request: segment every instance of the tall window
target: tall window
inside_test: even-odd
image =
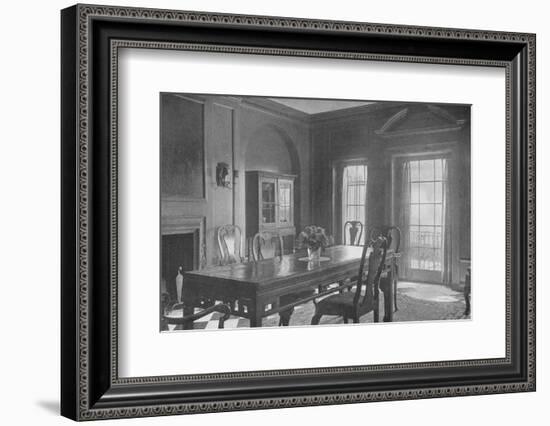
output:
[[[342,227],[348,221],[359,221],[363,224],[364,230],[366,227],[366,203],[367,181],[367,165],[350,165],[343,168],[343,202]],[[365,232],[363,232],[360,243],[364,243]]]
[[[409,161],[410,170],[409,225],[409,267],[412,269],[430,271],[441,271],[443,266],[442,240],[444,221],[444,194],[446,182],[445,178],[446,160],[442,158]]]

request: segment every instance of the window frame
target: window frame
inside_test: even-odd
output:
[[[339,159],[331,162],[332,178],[332,233],[337,243],[344,244],[344,232],[343,197],[343,173],[346,166],[363,165],[367,168],[367,190],[365,198],[365,223],[363,223],[363,234],[366,233],[369,227],[368,218],[369,192],[369,182],[368,175],[371,164],[368,157],[360,156],[362,157],[344,158]]]
[[[402,176],[401,172],[403,164],[407,161],[416,161],[429,160],[439,158],[447,159],[448,177],[447,181],[450,186],[451,184],[453,169],[455,167],[456,157],[457,142],[451,141],[446,144],[446,148],[435,150],[427,150],[420,152],[412,151],[418,146],[413,146],[393,154],[391,164],[391,202],[390,215],[392,222],[401,226],[400,213],[400,204],[399,200],[401,194]],[[407,268],[409,272],[407,276],[401,276],[402,272],[400,274],[400,279],[424,283],[443,285],[442,276],[442,270],[432,271],[419,269]],[[451,229],[455,229],[457,220],[456,215],[456,211],[450,215],[451,225]],[[402,261],[408,261],[406,253]],[[408,248],[403,247],[403,252]],[[405,228],[400,231],[406,232]]]
[[[345,225],[347,221],[354,220],[360,220],[363,225],[363,231],[360,242],[364,241],[365,237],[366,225],[368,218],[367,205],[368,207],[368,164],[366,162],[354,162],[343,165],[342,169],[341,190],[341,217],[340,224],[342,235],[342,242],[346,242],[345,233]],[[356,184],[354,182],[353,186],[365,186],[365,195],[363,205],[362,204],[364,215],[363,220],[355,218],[353,219],[347,217],[347,211],[348,207],[361,207],[361,203],[350,204],[348,198],[348,191],[349,183],[346,187],[346,181],[345,177],[347,167],[364,167],[365,176],[364,183]]]
[[[439,181],[436,176],[434,163],[434,171],[432,180],[423,180],[420,176],[420,168],[418,171],[418,178],[414,181],[411,176],[410,185],[410,193],[412,194],[413,184],[431,183],[434,184],[433,193],[434,197],[434,201],[430,202],[422,202],[421,198],[422,192],[418,187],[418,199],[414,203],[411,196],[409,203],[409,208],[412,209],[413,205],[418,206],[418,218],[417,223],[413,224],[411,219],[412,213],[409,217],[409,235],[413,227],[418,228],[418,233],[422,232],[422,227],[429,227],[433,229],[435,235],[435,231],[438,227],[440,231],[440,239],[443,235],[443,220],[438,226],[435,222],[436,206],[441,205],[441,214],[444,215],[443,209],[445,185],[449,185],[448,180],[443,177],[443,167]],[[433,251],[440,250],[440,260],[439,269],[434,268],[430,269],[412,266],[412,257],[408,257],[409,265],[409,269],[424,273],[431,275],[432,272],[436,274],[441,274],[443,270],[443,256],[441,242],[439,248],[433,247],[428,248]],[[433,212],[434,216],[434,223],[428,225],[422,224],[421,213],[421,205],[427,205],[434,206]],[[411,163],[416,162],[441,160],[447,162],[446,168],[449,167],[449,160],[444,156],[434,156],[430,158],[414,159],[409,159],[404,161]],[[441,198],[439,203],[437,200],[435,185],[437,182],[441,182]],[[423,248],[417,244],[413,247],[409,245],[410,251],[412,255],[413,249],[417,249]]]

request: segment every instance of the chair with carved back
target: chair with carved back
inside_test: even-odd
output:
[[[397,300],[397,289],[399,269],[398,261],[401,256],[400,250],[401,236],[401,230],[396,226],[387,225],[383,226],[379,226],[371,228],[369,234],[369,238],[371,241],[375,239],[379,236],[383,236],[387,239],[388,243],[386,265],[386,267],[382,274],[382,282],[385,282],[393,276],[393,283],[394,289],[393,294],[395,311],[398,311]]]
[[[220,254],[220,264],[225,265],[235,263],[240,263],[244,260],[241,255],[242,237],[241,229],[236,225],[226,225],[220,226],[217,231],[217,236]]]
[[[357,246],[361,244],[361,238],[363,234],[363,226],[362,222],[358,221],[347,221],[344,225],[344,245],[353,245]]]
[[[315,312],[312,318],[311,325],[318,325],[323,315],[342,316],[344,323],[348,323],[349,318],[355,323],[359,323],[362,316],[372,311],[374,318],[374,322],[379,322],[379,291],[380,277],[384,268],[387,246],[387,241],[385,237],[379,236],[371,245],[364,244],[355,288],[351,291],[334,294],[315,302]],[[370,246],[372,249],[367,261],[367,255]],[[365,262],[367,265],[367,271],[365,277]]]
[[[270,258],[282,258],[284,251],[283,238],[277,233],[266,231],[261,231],[254,236],[252,242],[252,256],[254,261],[257,261]]]
[[[226,320],[230,317],[231,311],[228,305],[221,303],[216,303],[193,314],[185,315],[184,304],[180,303],[172,304],[168,298],[166,293],[161,295],[160,310],[161,314],[160,319],[160,327],[161,331],[169,331],[169,325],[174,325],[178,328],[189,329],[193,329],[193,325],[194,321],[203,318],[209,314],[215,312],[222,314],[218,319],[218,328],[223,329]]]

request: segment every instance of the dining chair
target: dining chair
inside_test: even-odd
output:
[[[401,231],[397,226],[389,225],[382,226],[377,226],[370,229],[369,238],[371,241],[375,239],[379,236],[384,236],[387,240],[388,247],[387,254],[386,267],[382,274],[382,282],[384,283],[393,277],[393,282],[391,283],[394,287],[393,295],[394,301],[394,310],[398,311],[397,300],[397,291],[399,272],[399,266],[398,262],[401,256],[400,248],[401,240]]]
[[[361,244],[361,238],[363,234],[363,226],[362,222],[353,220],[355,221],[346,221],[344,225],[344,245],[352,245],[357,246]]]
[[[242,237],[241,229],[236,225],[229,224],[218,227],[217,236],[220,254],[220,264],[225,265],[233,263],[240,263],[244,260],[241,255]]]
[[[282,258],[284,251],[283,239],[278,233],[266,231],[261,231],[254,235],[252,242],[252,256],[254,261],[257,261],[270,258]]]
[[[225,304],[221,303],[214,304],[193,314],[185,315],[183,313],[184,303],[177,303],[171,306],[170,301],[166,299],[164,293],[161,298],[161,322],[160,327],[161,331],[165,331],[169,330],[168,325],[181,325],[185,329],[193,329],[193,322],[202,318],[213,312],[218,312],[222,314],[218,320],[218,328],[223,329],[225,321],[230,317],[231,311],[229,307]],[[169,312],[178,311],[180,308],[182,311],[182,316],[171,316]]]
[[[380,277],[384,267],[387,248],[387,241],[385,237],[380,236],[371,245],[364,244],[355,288],[350,291],[334,294],[315,302],[315,312],[310,323],[313,325],[319,324],[321,317],[325,315],[342,316],[345,324],[350,318],[355,323],[359,323],[361,316],[373,311],[374,322],[379,322],[379,291]],[[372,246],[372,250],[368,258],[366,278],[364,273],[367,253]]]

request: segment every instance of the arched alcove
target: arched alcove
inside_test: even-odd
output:
[[[292,174],[298,175],[300,171],[300,167],[298,153],[294,143],[285,131],[273,125],[264,125],[254,131],[246,144],[245,155],[245,166],[246,170],[257,170],[268,171],[277,173]]]
[[[294,183],[294,225],[298,230],[300,226],[301,210],[301,199],[302,185],[301,172],[302,172],[300,160],[296,144],[287,132],[276,125],[270,123],[258,126],[243,142],[242,149],[244,160],[244,166],[246,171],[259,171],[270,172],[278,174],[290,174],[295,176]]]

